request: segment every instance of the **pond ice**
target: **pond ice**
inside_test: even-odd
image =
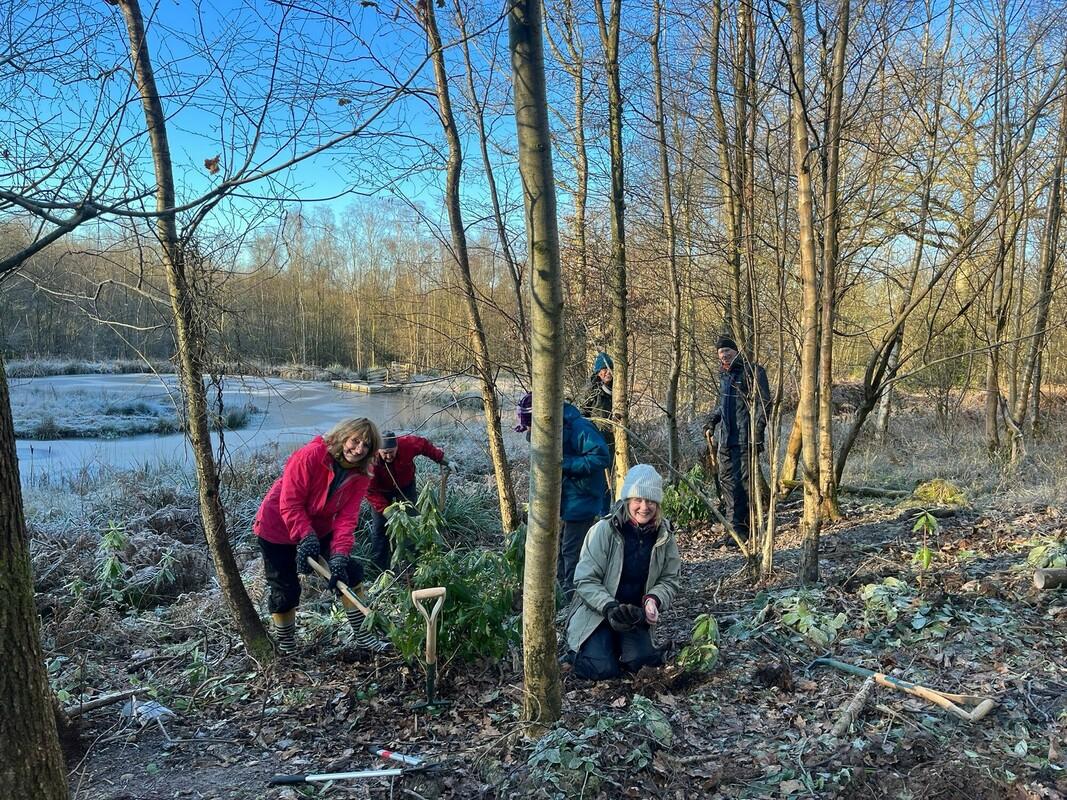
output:
[[[223,385],[225,407],[239,407],[251,402],[258,410],[245,428],[225,433],[226,450],[232,457],[247,457],[263,448],[276,446],[286,454],[346,417],[366,416],[377,422],[381,430],[414,431],[427,435],[443,434],[481,442],[485,437],[481,411],[456,407],[444,408],[419,397],[403,393],[366,394],[336,390],[329,383],[227,375]],[[22,481],[33,482],[36,478],[104,467],[132,468],[144,465],[173,464],[176,469],[192,469],[192,457],[183,434],[143,435],[114,439],[16,440]],[[44,393],[60,397],[80,392],[103,393],[111,401],[140,399],[159,403],[180,402],[175,376],[135,375],[58,376],[10,380],[13,407]],[[526,443],[509,436],[509,450]],[[214,387],[209,386],[209,398],[214,398]],[[22,407],[23,416],[33,411]]]

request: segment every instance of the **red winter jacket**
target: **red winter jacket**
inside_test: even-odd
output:
[[[331,536],[331,554],[349,555],[354,543],[354,532],[357,526],[361,504],[371,480],[369,476],[353,470],[327,500],[328,489],[334,477],[332,465],[333,460],[322,437],[317,435],[311,442],[294,452],[288,460],[281,475],[270,488],[257,513],[253,527],[256,535],[271,543],[295,545],[309,533],[314,532],[321,540]]]
[[[415,471],[414,458],[419,455],[425,456],[439,463],[444,462],[444,453],[425,438],[412,435],[406,435],[397,437],[397,451],[392,463],[386,463],[379,457],[375,458],[373,475],[367,497],[372,508],[381,513],[392,503],[399,494],[399,490],[405,488],[415,480]]]

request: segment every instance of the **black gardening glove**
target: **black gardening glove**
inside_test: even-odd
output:
[[[621,605],[616,602],[611,602],[605,609],[605,615],[611,628],[617,632],[628,632],[634,629],[638,623],[644,619],[644,613],[640,607],[628,604]]]
[[[349,556],[342,554],[335,554],[329,560],[330,576],[328,588],[331,590],[336,590],[338,581],[348,583],[349,579],[348,569],[349,565]]]
[[[309,533],[299,542],[296,548],[297,557],[296,562],[297,571],[302,574],[311,574],[312,570],[308,563],[308,558],[317,558],[321,553],[320,543],[315,533]]]

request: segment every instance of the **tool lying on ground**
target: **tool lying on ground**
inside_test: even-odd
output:
[[[336,781],[390,778],[419,773],[432,773],[439,770],[444,765],[440,763],[428,763],[420,756],[406,755],[382,749],[372,749],[373,753],[384,759],[401,763],[407,766],[331,773],[313,773],[290,775],[274,775],[267,784],[273,786],[331,782]]]
[[[435,698],[437,657],[437,618],[447,595],[446,587],[433,587],[413,591],[411,595],[413,602],[425,619],[427,624],[426,645],[426,687],[427,697],[425,701],[417,704],[413,708],[428,708],[450,704],[450,701],[440,700]],[[430,612],[421,601],[437,598]]]
[[[872,677],[876,683],[885,687],[898,690],[926,700],[946,710],[967,722],[977,722],[986,716],[998,704],[995,699],[972,695],[957,694],[942,692],[904,680],[828,658],[819,658],[812,663],[812,667],[822,665],[829,666],[844,672],[863,677]],[[976,706],[971,710],[964,709],[959,704]]]
[[[383,759],[394,761],[411,766],[418,766],[423,764],[425,760],[422,756],[409,755],[398,753],[385,749],[381,749],[371,748],[371,752]]]
[[[339,591],[365,615],[369,615],[372,613],[370,608],[360,600],[347,584],[342,581],[338,580],[336,585]],[[328,581],[331,577],[331,572],[328,566],[321,561],[319,557],[308,558],[308,563],[316,573]]]

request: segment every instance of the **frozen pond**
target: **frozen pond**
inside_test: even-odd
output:
[[[442,435],[450,439],[462,438],[481,449],[486,439],[481,409],[442,406],[405,392],[369,394],[336,390],[329,383],[228,375],[223,383],[225,407],[238,407],[250,403],[258,410],[245,428],[225,432],[226,453],[239,459],[275,445],[286,454],[342,419],[355,416],[369,416],[382,430],[415,431],[427,436]],[[16,440],[22,480],[29,483],[37,476],[110,466],[125,468],[169,463],[178,468],[192,468],[192,459],[183,434],[150,434],[111,439]],[[175,376],[136,374],[59,376],[10,380],[13,407],[32,402],[43,394],[62,400],[101,392],[110,400],[138,400],[180,403]],[[505,432],[510,433],[510,418],[504,405]],[[508,436],[509,448],[519,444],[517,435]],[[214,387],[209,387],[209,398],[214,396]]]

